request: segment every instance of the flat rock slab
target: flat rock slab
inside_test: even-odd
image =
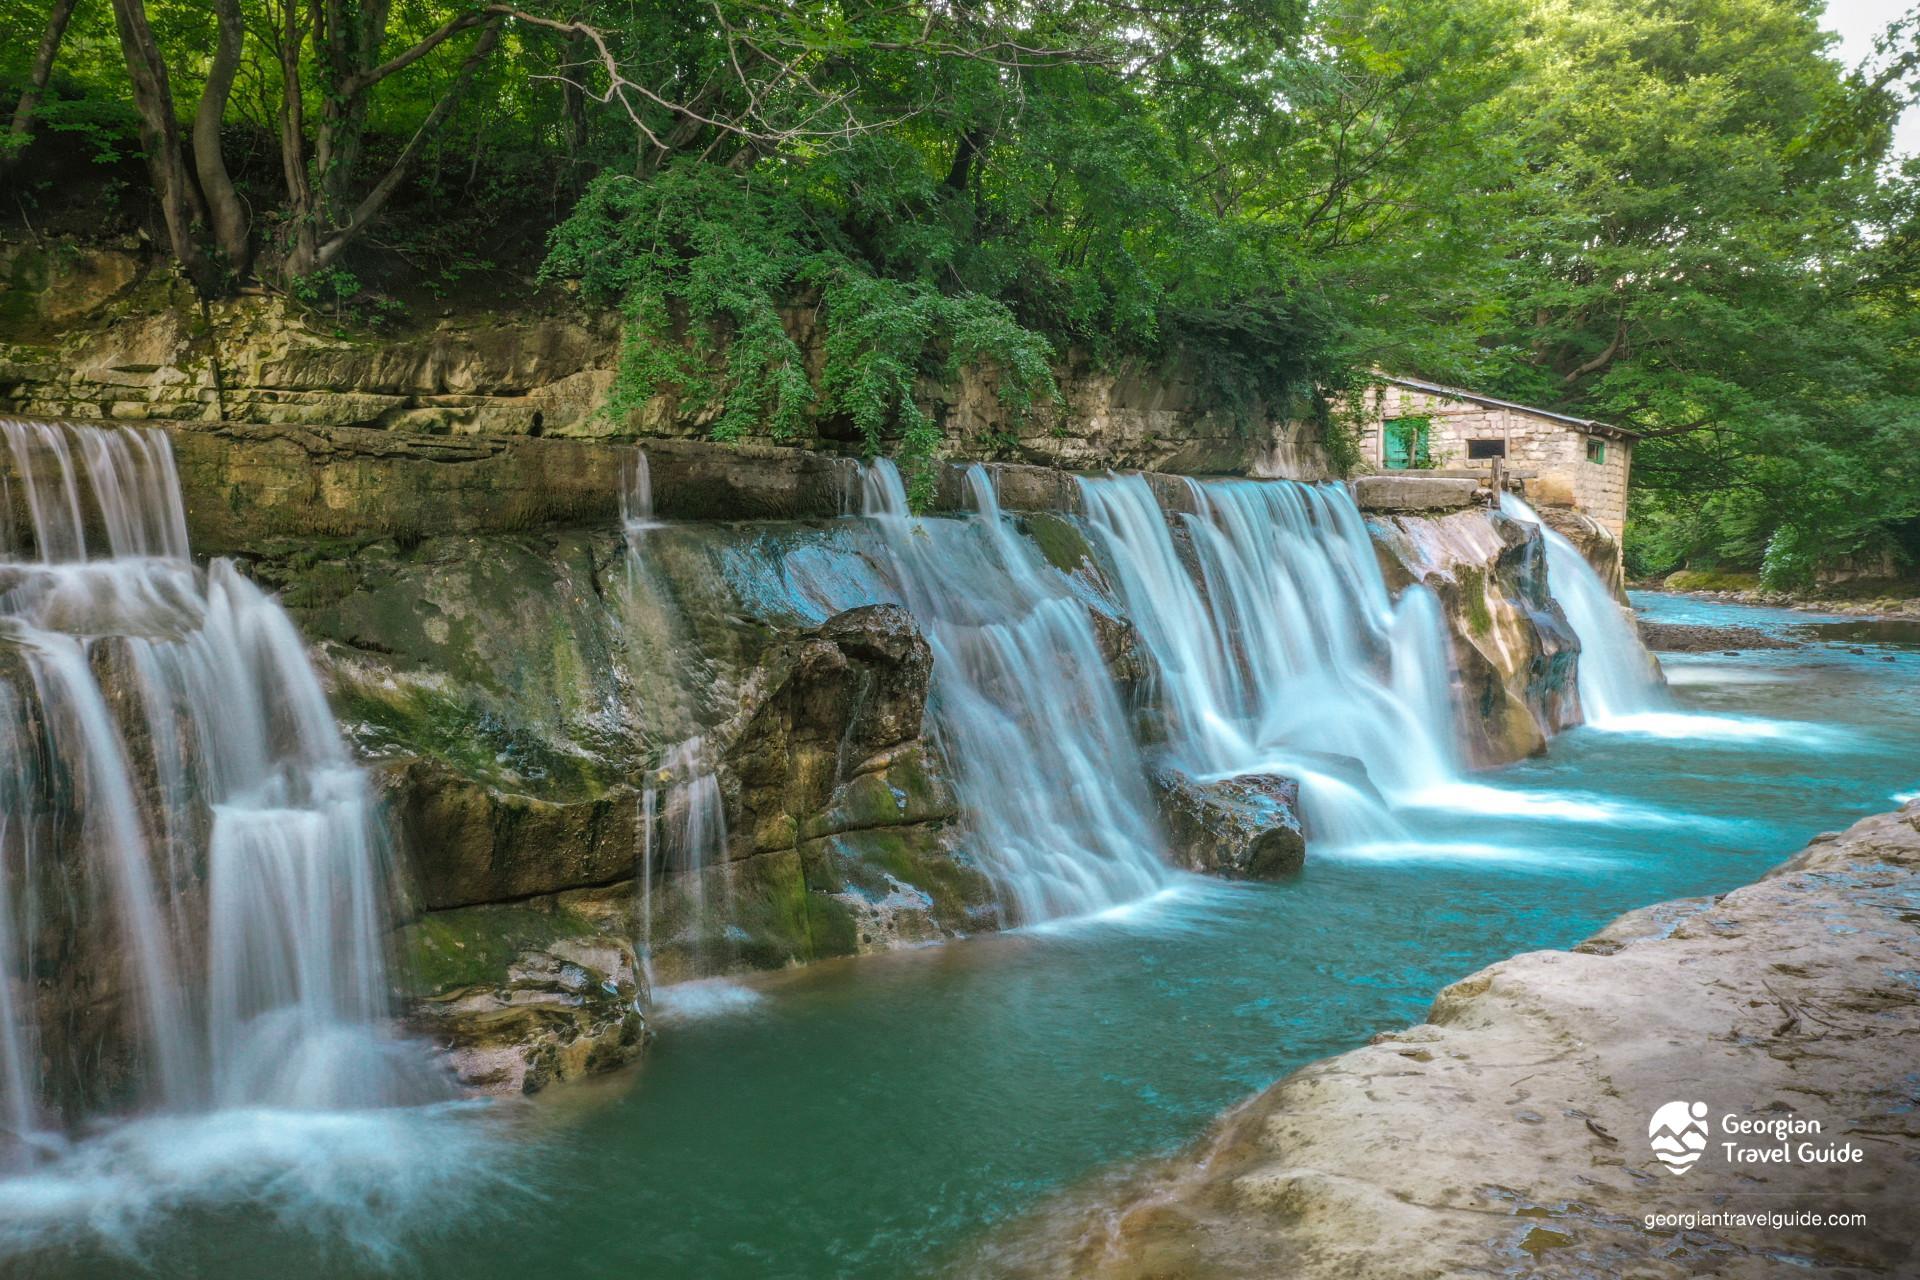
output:
[[[1638,1277],[1914,1276],[1920,1273],[1915,1211],[1920,1189],[1920,803],[1816,841],[1761,882],[1718,898],[1664,904],[1625,915],[1573,952],[1539,951],[1498,963],[1441,992],[1426,1023],[1303,1070],[1229,1114],[1205,1143],[1125,1182],[1086,1192],[987,1247],[987,1269],[999,1274],[1135,1277]],[[1648,1137],[1655,1112],[1671,1102],[1705,1103],[1706,1144],[1695,1165],[1677,1175],[1657,1161]],[[1735,1125],[1799,1120],[1822,1128],[1788,1139],[1728,1132]],[[1784,1162],[1737,1162],[1722,1145],[1786,1154]],[[1855,1162],[1827,1162],[1801,1148],[1857,1150]],[[1774,1225],[1706,1215],[1781,1215]],[[1859,1226],[1825,1222],[1833,1214],[1865,1215]]]
[[[1774,635],[1757,628],[1735,625],[1710,625],[1658,622],[1641,619],[1638,624],[1642,639],[1649,649],[1665,652],[1717,652],[1760,649],[1783,649],[1804,647],[1802,642]]]
[[[1352,481],[1351,487],[1360,509],[1371,512],[1425,512],[1455,510],[1473,505],[1485,486],[1477,479],[1406,474],[1362,476]]]

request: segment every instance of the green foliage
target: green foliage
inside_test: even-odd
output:
[[[761,433],[780,441],[798,435],[818,416],[839,416],[853,425],[870,457],[895,439],[916,502],[927,501],[941,433],[915,392],[921,377],[953,378],[965,367],[992,366],[1001,404],[1014,416],[1057,396],[1049,340],[1019,323],[1006,303],[970,292],[944,293],[927,280],[888,278],[838,230],[836,210],[817,194],[750,179],[705,165],[676,164],[645,182],[610,174],[592,183],[571,217],[555,231],[543,273],[550,279],[576,279],[592,300],[621,304],[629,321],[609,412],[620,418],[639,413],[653,396],[670,388],[685,403],[712,415],[714,439],[728,440]],[[824,332],[817,378],[793,330],[816,321]]]
[[[472,9],[439,0],[342,8],[362,47],[303,45],[295,93],[304,130],[291,167],[322,195],[303,204],[287,187],[279,6],[241,0],[247,35],[224,140],[264,261],[334,229],[403,157],[405,181],[343,257],[317,254],[273,277],[340,325],[390,318],[380,271],[398,258],[434,297],[450,297],[518,245],[546,245],[542,275],[626,316],[611,413],[624,420],[667,402],[725,439],[835,437],[899,457],[921,501],[943,442],[927,386],[968,369],[993,380],[1007,417],[1056,411],[1055,365],[1159,364],[1193,380],[1199,400],[1251,432],[1274,419],[1316,419],[1337,466],[1357,463],[1357,404],[1371,368],[1421,374],[1639,429],[1628,552],[1637,573],[1729,566],[1800,584],[1839,559],[1920,550],[1920,162],[1889,160],[1890,128],[1920,79],[1920,17],[1894,24],[1867,68],[1837,64],[1810,0],[1257,0],[1151,7],[1092,0],[1042,5],[594,1],[529,11],[594,24],[640,93],[621,93],[587,45],[541,24],[506,17],[465,92],[436,115],[480,33],[470,26],[390,76],[338,78],[334,60],[380,68]],[[86,0],[77,8],[19,173],[57,147],[109,164],[129,182],[138,145],[111,7]],[[144,0],[186,123],[215,46],[212,10],[196,0]],[[0,106],[12,103],[29,72],[45,6],[0,7]],[[341,117],[323,164],[318,137],[329,112]],[[996,423],[988,448],[1012,448],[1015,434]],[[23,210],[55,183],[28,178]],[[153,201],[124,199],[121,216],[142,217]]]

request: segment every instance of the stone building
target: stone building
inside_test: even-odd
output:
[[[1589,516],[1619,538],[1624,524],[1632,448],[1638,434],[1615,426],[1409,378],[1377,374],[1379,384],[1369,392],[1360,445],[1362,467],[1375,471],[1421,470],[1443,475],[1489,477],[1497,461],[1508,479],[1519,482],[1528,500],[1539,507],[1570,507]]]

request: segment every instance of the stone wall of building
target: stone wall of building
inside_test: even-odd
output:
[[[1428,459],[1435,472],[1487,477],[1491,472],[1491,461],[1468,458],[1468,441],[1476,439],[1506,440],[1505,471],[1522,482],[1528,499],[1537,506],[1571,506],[1591,517],[1619,538],[1624,527],[1632,442],[1605,438],[1603,462],[1595,463],[1588,458],[1588,441],[1597,438],[1567,422],[1517,407],[1452,398],[1390,383],[1369,392],[1360,447],[1363,468],[1384,471],[1386,441],[1382,423],[1399,417],[1429,417]]]

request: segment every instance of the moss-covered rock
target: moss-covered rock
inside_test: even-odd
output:
[[[594,922],[549,904],[544,908],[521,905],[489,906],[428,914],[402,930],[411,1023],[431,1038],[462,1084],[489,1092],[532,1093],[557,1082],[612,1070],[637,1058],[650,1034],[643,1011],[647,993],[630,944],[595,928]]]

